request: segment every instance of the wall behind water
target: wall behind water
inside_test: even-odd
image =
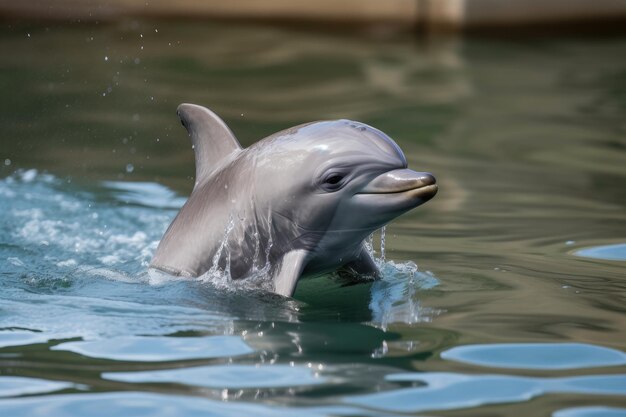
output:
[[[21,1],[0,0],[0,17],[66,20],[110,20],[125,17],[141,17],[150,16],[253,20],[326,22],[358,25],[374,23],[390,25],[398,28],[423,29],[427,31],[517,27],[540,25],[586,23],[602,27],[606,21],[626,22],[626,0],[408,0],[318,0],[314,2],[307,0],[240,0],[233,2],[218,0],[88,0],[25,0]]]

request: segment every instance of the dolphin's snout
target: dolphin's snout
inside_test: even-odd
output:
[[[408,169],[397,169],[380,175],[375,178],[362,189],[358,194],[389,194],[400,193],[415,190],[423,190],[424,197],[428,195],[429,199],[437,193],[436,179],[432,174],[425,172],[418,172]]]

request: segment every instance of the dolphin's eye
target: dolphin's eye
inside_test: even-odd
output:
[[[324,176],[320,184],[322,189],[328,192],[333,192],[341,189],[346,182],[346,174],[339,172],[332,172]]]
[[[335,185],[339,183],[343,178],[341,175],[337,174],[333,174],[326,179],[325,182],[327,184]]]

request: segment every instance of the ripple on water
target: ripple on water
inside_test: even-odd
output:
[[[588,407],[578,407],[570,408],[559,410],[553,413],[552,417],[626,417],[626,408],[621,408],[597,406],[592,406]]]
[[[267,417],[300,417],[351,416],[355,415],[376,417],[389,416],[389,413],[381,414],[375,411],[358,409],[347,406],[301,407],[294,408],[258,403],[246,403],[234,401],[217,401],[199,397],[136,392],[112,392],[106,393],[72,394],[10,399],[0,400],[0,408],[5,415],[13,417],[31,417],[35,415],[61,417],[82,417],[139,416],[162,417],[180,416],[191,417],[239,417],[244,416]]]
[[[262,405],[223,402],[188,396],[164,395],[136,392],[117,392],[113,393],[69,395],[55,395],[37,398],[13,399],[0,401],[0,407],[5,415],[15,417],[28,417],[38,415],[61,417],[80,417],[141,416],[161,417],[178,416],[195,417],[230,416],[293,416],[292,411],[278,409]]]
[[[312,369],[306,366],[272,365],[234,365],[220,365],[153,371],[129,372],[109,372],[102,375],[104,379],[133,383],[173,383],[198,386],[219,389],[243,389],[293,387],[328,383],[328,379],[320,376]]]
[[[617,244],[598,246],[580,249],[572,253],[575,255],[582,257],[598,259],[618,261],[626,261],[626,242],[621,244]]]
[[[559,370],[622,365],[626,364],[626,354],[620,351],[600,346],[580,343],[510,343],[506,344],[483,344],[459,346],[445,351],[440,354],[443,359],[456,361],[474,365],[501,368],[512,368],[546,370]]]
[[[406,413],[427,411],[461,409],[493,404],[527,401],[532,398],[548,394],[577,394],[626,396],[626,375],[600,375],[562,378],[539,378],[502,375],[468,375],[452,373],[406,373],[388,375],[386,379],[391,382],[417,382],[425,385],[414,388],[408,388],[378,393],[348,397],[343,401],[348,404],[363,406],[385,411]]]
[[[236,294],[224,295],[210,286],[181,281],[156,283],[137,274],[144,271],[162,231],[182,201],[158,184],[108,183],[93,193],[68,191],[53,177],[30,171],[0,181],[0,207],[8,220],[1,226],[0,247],[16,284],[0,294],[1,307],[8,313],[12,327],[40,329],[44,332],[0,329],[0,347],[22,346],[77,336],[86,340],[59,343],[50,350],[72,352],[88,357],[118,361],[157,362],[230,357],[250,354],[255,351],[238,336],[227,335],[195,337],[129,336],[161,333],[164,327],[173,332],[194,329],[213,333],[223,324],[232,327],[233,320],[240,320],[245,310],[255,320],[273,318],[295,322],[299,317],[283,304],[247,297],[242,303]],[[426,385],[418,388],[403,388],[371,394],[342,397],[342,406],[299,408],[297,415],[370,415],[470,407],[507,402],[516,402],[551,393],[624,395],[626,379],[623,375],[568,378],[529,378],[512,376],[441,374],[392,374],[387,382],[415,381]],[[54,416],[103,415],[166,415],[169,409],[185,415],[294,415],[294,409],[153,394],[127,393],[52,395],[40,398],[1,400],[0,407],[8,416],[33,415],[43,409]],[[153,371],[104,373],[102,378],[129,383],[172,383],[225,390],[232,390],[328,385],[332,387],[339,377],[317,374],[315,369],[302,366],[236,364]],[[443,353],[441,357],[485,366],[532,369],[568,369],[625,364],[624,353],[606,348],[580,344],[524,344],[456,347]],[[438,313],[421,307],[416,292],[439,284],[433,274],[420,272],[414,263],[380,262],[384,277],[365,290],[364,306],[368,305],[372,323],[383,328],[395,322],[413,323],[429,319]],[[76,386],[71,382],[58,382],[19,377],[0,377],[0,396],[14,396],[52,392]],[[335,338],[347,350],[345,338]],[[233,311],[233,305],[243,305],[242,311]],[[103,201],[96,197],[103,192],[108,197]]]
[[[24,395],[42,394],[61,390],[73,387],[74,384],[67,382],[52,381],[35,378],[12,376],[0,376],[0,397],[8,397]]]
[[[0,330],[0,348],[15,346],[21,346],[35,344],[44,343],[48,342],[49,338],[48,336],[40,332],[36,332],[21,330]]]
[[[70,351],[88,357],[122,361],[155,362],[207,358],[229,357],[243,355],[254,352],[239,336],[174,337],[156,336],[128,336],[126,337],[116,337],[98,340],[68,342],[57,345],[50,349],[55,350]]]

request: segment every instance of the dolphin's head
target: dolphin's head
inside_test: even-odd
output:
[[[436,193],[438,188],[433,174],[408,170],[405,156],[396,143],[381,131],[364,124],[347,120],[338,120],[312,123],[280,132],[268,141],[267,150],[273,153],[271,171],[275,174],[274,182],[267,178],[266,187],[271,188],[277,195],[286,196],[274,201],[273,210],[295,224],[303,231],[322,232],[325,238],[330,237],[333,242],[330,246],[342,246],[344,240],[353,241],[366,236],[403,213],[429,201]]]

